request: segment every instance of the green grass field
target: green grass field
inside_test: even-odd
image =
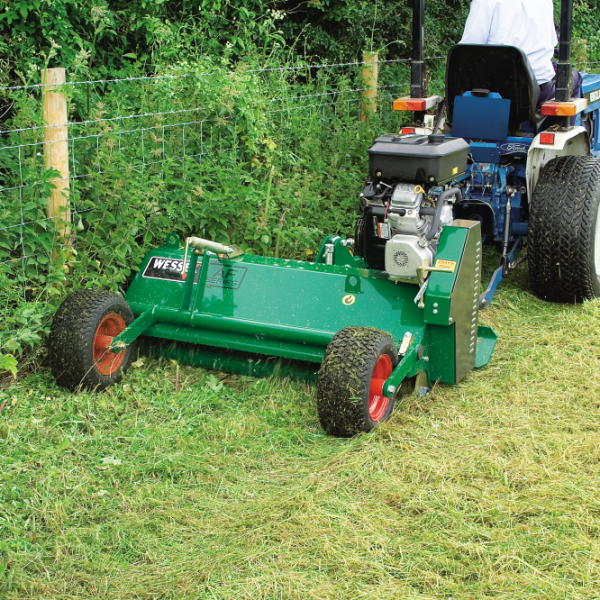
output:
[[[295,382],[253,379],[186,368],[180,370],[180,390],[175,390],[175,366],[169,362],[137,361],[122,383],[106,393],[70,395],[56,388],[48,371],[34,375],[0,392],[8,402],[0,418],[0,597],[59,599],[343,599],[600,598],[600,301],[570,306],[543,303],[527,292],[526,266],[522,266],[501,289],[481,321],[496,328],[500,341],[488,367],[472,373],[457,386],[438,386],[427,398],[408,398],[376,433],[348,440],[325,437],[317,422],[313,386]]]

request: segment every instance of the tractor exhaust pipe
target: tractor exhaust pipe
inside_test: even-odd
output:
[[[431,224],[425,236],[427,240],[432,240],[438,230],[442,212],[446,198],[452,196],[456,196],[456,203],[460,203],[462,199],[462,190],[458,187],[453,187],[440,193],[436,200],[436,205]],[[422,209],[421,214],[427,214]]]
[[[559,29],[559,54],[557,66],[557,72],[555,98],[557,101],[564,102],[569,100],[571,96],[569,85],[572,74],[570,59],[570,53],[572,24],[573,0],[561,0],[561,9]]]

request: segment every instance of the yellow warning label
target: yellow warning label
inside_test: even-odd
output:
[[[349,294],[349,295],[344,296],[342,300],[343,304],[349,306],[355,303],[356,297],[353,295]]]
[[[458,173],[458,167],[455,167],[452,169],[452,173],[453,175]]]
[[[450,269],[453,274],[454,274],[457,263],[456,261],[452,261],[443,259],[437,259],[435,263],[435,268],[439,268]]]

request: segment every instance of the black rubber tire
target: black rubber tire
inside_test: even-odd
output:
[[[316,393],[318,415],[322,427],[330,435],[338,437],[350,437],[360,433],[370,431],[380,422],[388,418],[392,411],[395,398],[391,396],[385,413],[379,421],[373,421],[369,414],[369,392],[373,371],[379,358],[383,353],[388,355],[394,368],[398,365],[398,354],[392,337],[387,333],[378,329],[361,327],[345,327],[335,334],[328,346],[319,373]]]
[[[565,156],[553,159],[543,167],[531,200],[527,255],[531,286],[536,296],[549,301],[570,303],[593,299],[600,296],[600,281],[596,271],[600,269],[600,259],[596,261],[597,234],[600,198],[600,159],[586,156]]]
[[[103,390],[120,380],[129,367],[132,357],[134,344],[130,344],[126,349],[122,363],[114,373],[107,375],[100,373],[96,367],[93,355],[93,341],[100,322],[108,314],[115,313],[121,316],[127,326],[134,320],[133,313],[125,300],[119,296],[107,292],[88,290],[79,290],[69,295],[60,306],[54,317],[49,338],[49,362],[58,385],[73,391],[81,388],[96,390]]]

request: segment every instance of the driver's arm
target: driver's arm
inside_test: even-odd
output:
[[[467,19],[463,36],[460,43],[479,44],[486,44],[489,37],[493,15],[488,6],[478,0],[473,0],[470,7],[470,11]]]

